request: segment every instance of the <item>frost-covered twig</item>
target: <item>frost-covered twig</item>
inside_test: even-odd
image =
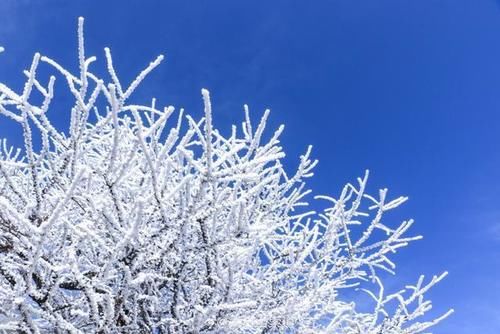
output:
[[[145,105],[128,99],[164,57],[160,56],[134,79],[127,89],[122,86],[109,49],[104,52],[110,79],[101,78],[90,69],[96,57],[87,57],[81,17],[78,22],[78,73],[72,74],[52,59],[36,54],[29,69],[23,72],[27,81],[20,94],[0,82],[0,113],[18,123],[23,132],[24,150],[12,150],[3,140],[0,156],[0,330],[36,333],[145,333],[276,333],[419,334],[448,316],[451,311],[434,318],[425,315],[432,307],[424,294],[446,275],[435,276],[426,284],[423,277],[414,285],[393,293],[387,293],[383,283],[385,275],[397,272],[390,255],[421,237],[408,235],[412,220],[396,224],[384,223],[384,214],[406,202],[406,197],[390,198],[387,189],[380,190],[377,197],[367,194],[368,172],[354,184],[347,184],[337,196],[317,196],[314,200],[326,200],[327,208],[318,214],[307,202],[311,192],[305,184],[318,161],[311,159],[312,146],[301,156],[296,170],[289,174],[281,161],[285,155],[278,139],[285,128],[281,125],[268,140],[264,133],[270,112],[266,110],[257,125],[252,123],[248,106],[244,105],[244,120],[240,129],[233,125],[230,136],[224,136],[213,124],[210,93],[203,89],[204,118],[196,120],[180,111],[178,119],[172,123],[173,106],[157,107],[156,100]],[[50,66],[66,82],[65,86],[74,99],[69,133],[65,134],[50,122],[49,115],[56,108],[54,96],[55,75],[45,84],[37,75],[38,66]],[[365,291],[373,298],[373,312],[360,312],[353,301],[340,296],[347,289],[354,293]]]

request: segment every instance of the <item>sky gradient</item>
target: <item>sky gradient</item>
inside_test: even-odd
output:
[[[282,142],[288,155],[286,163],[292,166],[309,143],[314,146],[314,156],[320,160],[315,177],[309,184],[316,194],[338,195],[342,185],[371,170],[370,190],[389,187],[389,194],[410,196],[410,201],[387,218],[397,220],[415,218],[414,233],[425,237],[396,256],[399,277],[393,282],[396,288],[415,282],[420,274],[433,275],[448,269],[450,276],[429,294],[438,315],[453,306],[457,313],[432,331],[437,334],[500,334],[500,120],[500,0],[375,0],[283,1],[54,1],[1,0],[0,5],[0,45],[7,49],[0,56],[0,80],[20,90],[23,82],[22,70],[29,67],[33,53],[38,51],[77,71],[76,22],[78,16],[85,16],[87,54],[96,56],[103,69],[104,47],[111,47],[117,72],[129,81],[158,54],[165,54],[166,60],[142,86],[135,98],[144,102],[155,96],[160,104],[182,107],[198,117],[202,114],[201,87],[211,91],[215,122],[223,131],[243,119],[242,104],[247,103],[256,122],[267,106],[272,110],[270,124],[275,127],[284,122],[286,127]],[[17,132],[2,118],[0,122],[0,137],[15,137]],[[67,123],[69,111],[52,109],[52,117],[62,126]]]

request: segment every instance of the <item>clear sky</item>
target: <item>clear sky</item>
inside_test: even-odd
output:
[[[22,70],[28,67],[34,52],[39,51],[76,70],[76,22],[78,15],[86,18],[87,51],[103,63],[105,46],[111,47],[118,72],[129,80],[160,52],[166,54],[166,62],[149,78],[136,98],[145,100],[156,95],[160,104],[172,104],[198,116],[202,113],[201,87],[209,88],[212,96],[216,121],[221,129],[243,120],[242,105],[247,102],[256,118],[267,107],[271,107],[271,125],[286,124],[283,143],[289,156],[287,162],[292,164],[309,143],[314,145],[314,154],[320,161],[314,180],[309,184],[315,193],[337,195],[342,185],[363,173],[366,168],[371,170],[371,190],[386,186],[393,195],[408,195],[411,200],[390,219],[416,218],[415,233],[426,237],[398,254],[399,286],[416,281],[419,273],[431,275],[448,269],[450,276],[430,293],[437,315],[452,307],[457,311],[447,322],[434,328],[437,334],[500,334],[500,118],[500,0],[422,0],[208,1],[54,1],[0,0],[0,44],[7,49],[0,57],[0,80],[21,88]],[[0,123],[0,137],[15,135],[3,117]],[[67,120],[68,110],[51,110],[62,126]]]

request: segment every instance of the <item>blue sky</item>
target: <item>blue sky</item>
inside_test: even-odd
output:
[[[1,0],[0,5],[0,44],[7,48],[0,58],[0,81],[21,87],[22,69],[29,67],[33,53],[37,51],[59,60],[63,65],[76,69],[76,18],[86,16],[87,52],[104,59],[103,47],[111,46],[118,72],[128,81],[160,52],[166,54],[166,61],[146,82],[137,98],[145,100],[155,95],[160,103],[184,107],[192,114],[202,115],[201,87],[211,90],[216,121],[221,128],[242,121],[242,105],[247,102],[256,118],[267,107],[272,108],[271,125],[286,124],[283,142],[292,164],[310,143],[320,163],[310,187],[317,193],[337,195],[343,184],[362,174],[366,168],[371,170],[371,190],[387,186],[394,195],[409,195],[410,201],[389,219],[416,218],[415,233],[426,237],[398,254],[400,285],[416,281],[419,273],[431,275],[448,269],[450,276],[430,294],[438,314],[452,307],[457,311],[447,322],[434,328],[437,334],[500,334],[500,120],[500,0],[366,0],[292,1],[51,1]],[[0,129],[1,137],[16,135],[2,118]],[[67,120],[66,110],[53,110],[61,124]]]

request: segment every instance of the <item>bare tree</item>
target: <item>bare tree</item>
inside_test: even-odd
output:
[[[104,49],[110,79],[108,83],[89,70],[95,57],[87,58],[84,48],[83,21],[80,17],[78,29],[79,74],[72,74],[50,58],[35,54],[22,92],[17,93],[0,82],[0,113],[18,123],[23,132],[24,149],[13,150],[3,141],[0,158],[0,330],[6,332],[39,333],[375,333],[404,334],[420,333],[449,315],[450,311],[434,320],[417,320],[432,307],[423,295],[447,274],[434,277],[425,284],[422,276],[415,285],[392,294],[385,294],[380,272],[395,273],[389,255],[419,237],[405,235],[414,221],[406,221],[394,227],[382,223],[383,214],[406,201],[405,196],[390,200],[385,188],[375,198],[365,193],[368,172],[354,184],[347,184],[336,198],[318,196],[313,199],[328,202],[328,208],[319,214],[310,210],[306,201],[310,193],[305,184],[316,164],[310,157],[311,148],[301,157],[296,173],[286,174],[281,161],[285,155],[278,142],[283,125],[264,143],[263,136],[269,111],[265,112],[258,124],[251,123],[247,106],[241,128],[233,126],[230,136],[223,136],[212,124],[212,110],[208,90],[202,90],[205,118],[196,120],[180,111],[173,122],[174,107],[158,108],[154,99],[150,105],[132,105],[128,99],[145,78],[164,58],[159,56],[144,69],[129,86],[122,85],[114,68],[110,49]],[[36,70],[45,63],[56,70],[74,98],[68,134],[53,126],[47,115],[54,96],[55,76],[45,84],[37,80]],[[346,300],[339,295],[346,290],[373,297],[373,310],[369,313],[357,311],[354,300]]]

